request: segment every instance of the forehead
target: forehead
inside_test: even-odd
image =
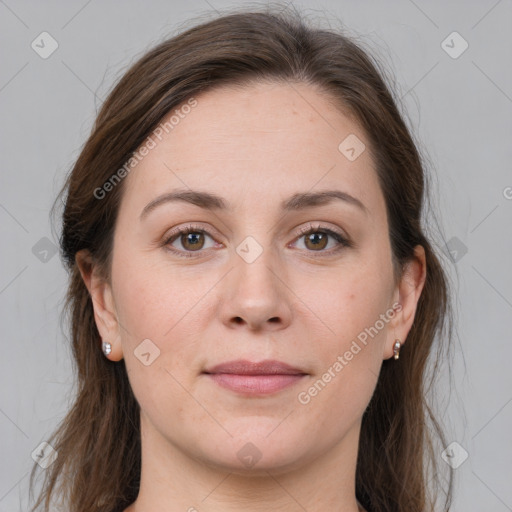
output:
[[[178,106],[163,119],[156,131],[150,135],[153,147],[142,159],[126,179],[125,202],[145,204],[159,194],[185,188],[211,190],[233,199],[233,203],[246,204],[257,197],[267,203],[281,202],[284,196],[317,189],[341,188],[378,212],[383,205],[368,142],[363,131],[354,119],[342,113],[331,98],[313,86],[300,83],[254,83],[241,87],[224,86],[205,91],[195,97],[195,106],[185,108]],[[347,146],[354,146],[357,158],[353,158],[354,151],[347,153]]]

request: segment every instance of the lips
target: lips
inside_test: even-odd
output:
[[[229,374],[255,376],[270,375],[304,375],[307,373],[299,369],[282,362],[275,360],[267,360],[259,362],[253,362],[245,360],[234,360],[228,362],[222,363],[204,371],[204,373],[211,374]]]
[[[217,365],[203,372],[204,374],[216,384],[237,394],[247,396],[259,396],[272,395],[278,392],[296,384],[304,378],[307,374],[300,369],[279,361],[273,360],[269,360],[258,362],[253,362],[245,360],[236,360]]]

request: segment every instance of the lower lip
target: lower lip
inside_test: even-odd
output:
[[[249,375],[227,374],[206,374],[220,386],[242,394],[254,395],[257,394],[269,394],[277,392],[293,385],[300,381],[305,375],[301,374],[285,375],[287,374],[271,375]]]

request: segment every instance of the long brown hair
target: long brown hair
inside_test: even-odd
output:
[[[90,512],[94,510],[121,512],[137,498],[140,483],[141,449],[139,426],[139,407],[129,384],[124,361],[113,362],[103,357],[91,299],[75,261],[76,252],[86,249],[108,280],[116,218],[123,190],[122,180],[99,199],[97,193],[129,159],[168,113],[205,89],[226,84],[243,86],[254,80],[308,83],[320,88],[345,112],[352,114],[366,132],[386,204],[394,268],[397,282],[404,264],[413,257],[414,246],[422,245],[426,251],[427,275],[408,340],[402,350],[399,364],[384,361],[375,392],[363,416],[356,476],[356,496],[368,512],[423,512],[433,510],[437,497],[443,495],[443,510],[450,509],[452,472],[443,483],[439,477],[438,454],[434,451],[436,439],[444,445],[442,430],[435,419],[427,396],[451,336],[450,296],[447,277],[423,227],[427,177],[419,152],[385,81],[385,72],[374,58],[351,38],[339,32],[310,26],[296,10],[266,10],[246,12],[239,11],[202,22],[150,50],[123,75],[102,106],[92,130],[60,194],[65,194],[60,252],[70,274],[65,312],[70,316],[72,350],[77,378],[75,403],[49,441],[59,456],[45,472],[44,484],[32,511],[42,505],[47,512],[55,496],[68,512]],[[38,465],[34,465],[30,480],[31,492]]]

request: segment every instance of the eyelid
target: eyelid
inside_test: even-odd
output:
[[[348,237],[341,232],[340,230],[324,225],[319,221],[307,222],[306,226],[299,227],[299,232],[301,236],[309,233],[316,230],[321,231],[329,232],[330,233],[334,233],[340,237],[348,240]]]
[[[191,222],[185,225],[182,225],[169,231],[164,235],[164,239],[168,241],[175,236],[181,234],[189,232],[201,232],[206,234],[211,237],[215,236],[220,238],[220,234],[218,234],[214,229],[206,228],[202,225]]]

